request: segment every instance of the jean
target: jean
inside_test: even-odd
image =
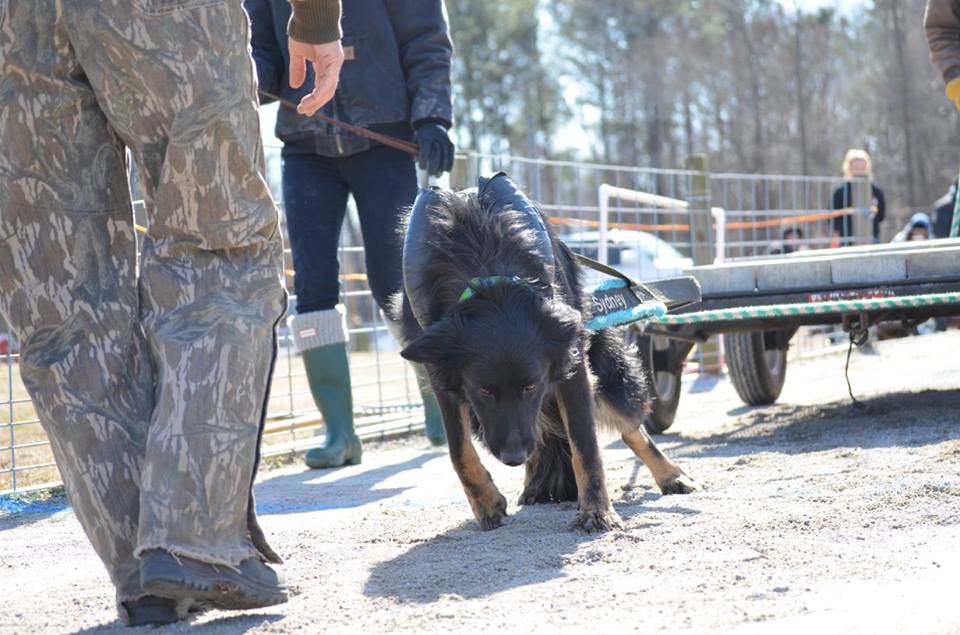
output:
[[[403,238],[399,231],[403,209],[413,203],[417,193],[417,182],[414,157],[398,150],[378,145],[359,153],[344,157],[322,157],[304,146],[286,144],[282,154],[283,194],[295,275],[296,311],[302,313],[332,309],[338,302],[340,294],[338,248],[340,233],[346,211],[348,194],[352,194],[357,207],[365,250],[365,259],[369,286],[378,305],[385,308],[390,297],[402,288],[401,258]]]

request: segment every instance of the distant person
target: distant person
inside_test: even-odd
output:
[[[844,182],[832,194],[832,210],[839,210],[862,207],[864,202],[868,203],[867,208],[872,221],[872,243],[878,243],[880,236],[880,223],[885,219],[885,200],[882,192],[871,180],[869,201],[858,200],[854,180],[860,178],[872,178],[872,162],[867,152],[859,149],[849,149],[845,156],[842,167]],[[844,214],[833,219],[833,248],[852,244],[853,229],[852,224],[852,214]]]
[[[367,280],[375,302],[384,310],[402,285],[400,225],[404,208],[413,204],[418,188],[415,157],[348,132],[317,119],[300,116],[291,109],[280,107],[275,134],[282,142],[282,190],[293,260],[296,309],[292,329],[314,400],[324,419],[326,434],[324,445],[307,450],[305,461],[313,469],[360,463],[363,449],[354,428],[346,323],[340,297],[338,250],[339,238],[350,193],[356,204],[364,242]],[[419,144],[419,166],[434,176],[450,170],[454,160],[454,147],[447,133],[452,120],[451,77],[452,46],[443,0],[353,0],[343,3],[344,63],[336,96],[321,112],[331,117]],[[261,88],[291,101],[298,102],[302,91],[288,86],[287,26],[292,10],[287,0],[244,0],[251,20],[252,49]],[[446,439],[439,408],[423,373],[418,369],[428,440],[437,446]]]
[[[933,226],[933,234],[935,238],[945,238],[949,237],[952,220],[954,212],[958,187],[957,181],[954,181],[946,193],[933,204],[934,209]]]
[[[799,228],[789,227],[783,231],[780,245],[770,250],[770,255],[785,254],[789,254],[798,251],[802,249],[801,241],[803,240],[803,231]]]
[[[929,240],[931,237],[932,224],[928,215],[922,212],[918,212],[913,215],[905,226],[897,233],[892,242],[899,242],[925,240]]]

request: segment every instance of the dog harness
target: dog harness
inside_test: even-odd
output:
[[[475,297],[477,290],[491,287],[502,284],[518,286],[524,286],[534,288],[527,281],[517,276],[506,276],[498,275],[496,276],[475,277],[470,280],[469,285],[459,296],[458,302],[462,302]]]

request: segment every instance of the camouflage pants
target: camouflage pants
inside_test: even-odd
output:
[[[227,566],[258,553],[272,555],[257,526],[250,495],[275,346],[275,326],[285,308],[277,212],[261,177],[262,157],[247,20],[239,0],[0,0],[0,308],[21,343],[20,371],[48,435],[76,515],[112,577],[120,601],[141,596],[136,555],[153,547]],[[149,227],[141,240],[139,261],[125,166],[125,148],[130,148],[140,170]]]

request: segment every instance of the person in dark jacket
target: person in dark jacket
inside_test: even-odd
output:
[[[362,449],[353,426],[346,325],[339,299],[339,268],[337,249],[348,197],[352,193],[358,211],[364,243],[368,281],[374,299],[382,309],[402,286],[400,221],[402,209],[413,203],[417,192],[415,157],[280,106],[275,135],[285,143],[282,152],[283,196],[295,272],[296,314],[292,319],[292,331],[303,360],[310,387],[327,429],[324,445],[307,451],[306,462],[312,468],[330,467],[360,462]],[[452,117],[450,72],[452,48],[443,0],[353,0],[344,3],[342,20],[344,61],[335,98],[320,110],[329,117],[419,144],[418,165],[434,176],[451,169],[455,151],[448,135]],[[252,47],[262,91],[299,103],[303,90],[290,89],[286,74],[289,65],[286,30],[291,8],[286,0],[244,0],[252,25]],[[417,372],[425,404],[427,437],[436,445],[444,443],[442,419],[422,372]]]
[[[773,255],[784,254],[790,254],[803,249],[802,242],[804,237],[802,229],[798,227],[789,227],[783,230],[780,244],[770,250],[769,254]]]
[[[933,204],[934,211],[933,226],[933,233],[935,238],[945,238],[949,237],[957,195],[958,185],[957,181],[954,181],[946,193]]]
[[[872,220],[872,241],[877,244],[880,239],[880,223],[885,219],[885,199],[882,191],[871,181],[869,199],[860,202],[854,182],[855,178],[869,178],[872,174],[872,164],[869,156],[864,150],[851,149],[846,152],[842,168],[845,180],[832,194],[832,210],[843,210],[866,207]],[[833,218],[833,246],[837,247],[851,244],[851,237],[853,233],[852,212]]]

